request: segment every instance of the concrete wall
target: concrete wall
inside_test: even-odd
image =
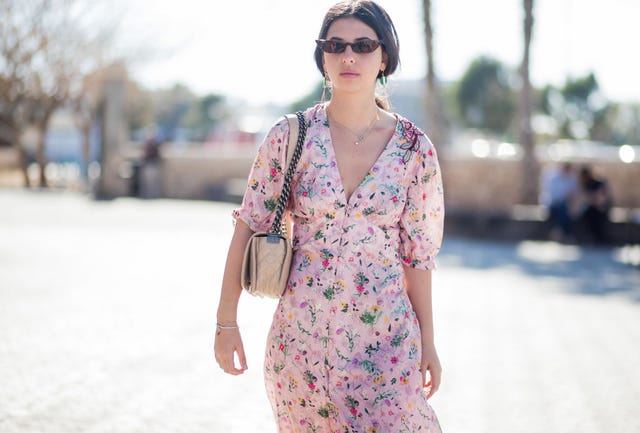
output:
[[[161,195],[170,198],[203,199],[226,198],[242,194],[256,150],[254,146],[245,146],[241,152],[212,147],[208,148],[199,146],[176,150],[167,148],[163,150]],[[450,209],[473,210],[489,213],[511,213],[514,204],[520,203],[519,192],[522,171],[519,160],[507,160],[467,157],[445,158],[441,156],[447,204]],[[640,161],[628,164],[611,161],[573,160],[575,164],[589,163],[593,168],[595,173],[607,179],[612,190],[615,207],[640,208]],[[127,195],[130,172],[130,163],[139,159],[141,153],[128,145],[127,151],[113,156],[109,169],[110,173],[109,189],[118,195]],[[17,171],[14,149],[5,149],[0,156],[0,171]],[[548,161],[542,161],[542,167],[553,163]]]
[[[244,190],[256,149],[252,148],[243,154],[224,152],[216,149],[201,149],[177,152],[163,152],[163,161],[162,165],[163,177],[162,187],[164,196],[171,198],[216,198],[220,196],[239,194],[237,185],[241,183],[240,189]]]
[[[470,158],[442,159],[445,187],[445,195],[448,205],[455,208],[468,209],[475,209],[483,211],[509,212],[514,204],[520,203],[519,191],[522,180],[521,162],[517,160]],[[640,162],[628,164],[620,162],[581,160],[572,160],[575,165],[588,164],[592,167],[595,174],[607,179],[613,194],[615,207],[640,208]],[[554,163],[549,161],[541,161],[542,168]],[[539,179],[533,179],[534,183]]]
[[[509,160],[456,157],[452,159],[442,159],[445,187],[445,195],[448,206],[459,209],[472,209],[492,213],[511,212],[514,204],[520,203],[519,192],[522,179],[520,160]],[[196,148],[184,151],[163,153],[163,189],[165,197],[178,198],[211,198],[211,195],[222,190],[233,193],[242,193],[255,153],[255,149],[247,149],[241,154],[213,149]],[[640,208],[640,163],[625,164],[621,162],[574,160],[575,165],[586,163],[592,166],[596,174],[609,180],[616,206],[635,208]],[[548,161],[542,161],[542,167],[553,163]],[[530,181],[538,182],[538,178]]]

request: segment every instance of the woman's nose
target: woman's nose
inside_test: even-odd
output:
[[[354,53],[351,46],[349,44],[345,49],[342,59],[343,63],[354,63],[355,59],[354,58]]]

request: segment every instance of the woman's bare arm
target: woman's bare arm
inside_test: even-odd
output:
[[[249,239],[253,233],[250,229],[242,220],[238,219],[228,251],[217,314],[217,323],[223,325],[237,325],[237,317],[238,303],[242,290],[240,279],[242,262],[245,248]],[[247,367],[246,359],[239,329],[222,329],[216,331],[215,344],[215,351],[216,359],[222,369],[229,374],[241,374]],[[237,353],[241,368],[237,368],[234,364],[234,353]]]
[[[439,388],[441,381],[442,368],[435,348],[434,339],[434,332],[432,308],[432,280],[431,270],[420,270],[406,266],[404,266],[407,291],[411,303],[420,325],[422,345],[422,356],[421,369],[423,376],[423,385],[429,388],[427,398],[431,397]],[[429,383],[426,380],[426,374],[428,370],[430,377]]]

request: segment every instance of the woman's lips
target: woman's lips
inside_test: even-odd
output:
[[[346,78],[354,78],[360,75],[356,73],[351,71],[340,72],[340,76]]]

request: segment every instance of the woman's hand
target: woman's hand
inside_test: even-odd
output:
[[[239,329],[220,329],[216,331],[214,348],[216,360],[221,368],[228,374],[237,375],[242,374],[247,368],[246,358]],[[240,369],[235,364],[235,353],[240,364]]]
[[[427,399],[433,396],[440,386],[442,373],[442,369],[435,347],[432,343],[425,343],[422,348],[422,355],[421,366],[422,378],[424,386],[427,390]],[[429,380],[427,383],[427,370],[429,373]]]

